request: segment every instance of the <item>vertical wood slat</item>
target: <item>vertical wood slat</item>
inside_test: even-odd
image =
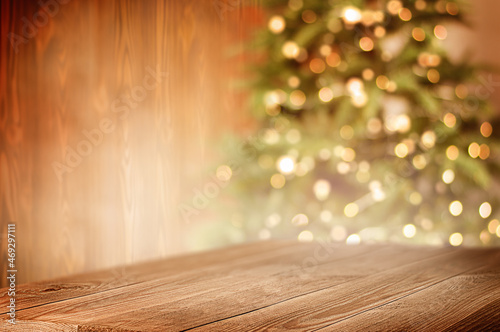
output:
[[[2,1],[1,41],[0,179],[0,208],[2,240],[0,251],[2,262],[6,262],[5,229],[8,222],[17,222],[18,248],[18,284],[158,257],[187,250],[184,239],[188,235],[186,226],[179,216],[178,205],[193,195],[192,189],[202,186],[210,177],[206,170],[213,160],[211,144],[221,129],[246,122],[240,112],[235,111],[238,100],[228,98],[230,75],[242,65],[240,59],[227,59],[226,46],[243,44],[248,22],[259,21],[258,1],[243,5],[251,9],[240,10],[236,7],[224,13],[223,20],[218,15],[212,1],[71,0],[59,5],[58,12],[15,52],[7,38],[10,31],[22,37],[23,21],[33,22],[33,14],[44,10],[35,1]],[[53,162],[63,163],[68,150],[84,147],[85,131],[92,132],[105,117],[115,125],[112,133],[104,134],[101,141],[90,146],[91,152],[60,181],[53,170]],[[120,98],[131,93],[135,86],[141,86],[148,72],[148,68],[166,71],[169,75],[123,118],[112,110],[111,104],[117,99],[120,106],[127,105]],[[6,285],[5,271],[2,267],[0,286]]]

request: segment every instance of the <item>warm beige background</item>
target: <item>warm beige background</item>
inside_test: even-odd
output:
[[[15,53],[7,38],[9,32],[22,33],[24,16],[31,22],[37,9],[36,1],[2,1],[0,65],[1,73],[0,148],[0,209],[2,236],[0,284],[5,285],[6,243],[6,223],[17,223],[17,253],[18,283],[42,279],[158,257],[186,250],[185,240],[188,226],[180,220],[177,208],[180,202],[192,196],[192,189],[206,183],[213,155],[213,142],[224,129],[240,130],[248,124],[240,106],[241,98],[227,87],[235,80],[244,57],[229,57],[226,51],[229,44],[241,50],[246,33],[259,21],[258,0],[98,1],[71,0],[59,7],[59,12]],[[499,64],[500,45],[498,41],[500,0],[473,0],[475,31],[468,33],[458,30],[450,34],[450,40],[459,47],[466,39],[473,47],[476,61]],[[52,167],[52,162],[62,162],[67,146],[75,149],[85,137],[81,131],[97,128],[101,120],[107,117],[116,125],[78,166],[59,181]],[[147,66],[168,72],[166,79],[122,119],[111,112],[110,103],[143,82]]]

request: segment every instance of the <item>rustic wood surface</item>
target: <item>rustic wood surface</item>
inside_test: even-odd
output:
[[[16,316],[18,323],[15,327],[6,322],[7,288],[0,289],[0,331],[261,331],[265,330],[330,331],[366,330],[371,331],[496,331],[500,329],[500,249],[476,249],[441,247],[423,247],[368,245],[349,246],[318,242],[303,244],[285,241],[267,241],[183,256],[42,282],[19,285],[16,296]]]

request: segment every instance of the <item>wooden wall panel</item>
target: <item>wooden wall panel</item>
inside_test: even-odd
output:
[[[258,1],[192,0],[140,1],[54,0],[57,12],[37,28],[34,37],[23,36],[23,27],[44,12],[37,1],[1,1],[0,84],[0,208],[2,239],[0,251],[2,263],[6,262],[6,224],[16,222],[18,283],[43,279],[153,258],[186,250],[186,228],[178,213],[178,204],[208,178],[207,168],[213,160],[213,142],[222,128],[241,128],[249,121],[239,110],[242,101],[230,89],[230,84],[241,67],[241,58],[228,58],[226,51],[228,45],[241,49],[249,28],[260,18]],[[79,160],[72,160],[71,170],[58,177],[53,163],[65,164],[69,149],[86,152]],[[159,85],[151,90],[141,88],[152,69],[167,73]],[[10,45],[9,32],[26,39],[16,50]],[[110,133],[94,134],[103,121],[114,126]],[[5,285],[6,268],[0,267],[1,285]],[[93,132],[94,145],[84,133]],[[134,93],[138,100],[129,100]]]

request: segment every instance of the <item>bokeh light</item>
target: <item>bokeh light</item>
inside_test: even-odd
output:
[[[485,219],[489,217],[490,216],[492,212],[492,208],[490,203],[489,202],[485,202],[481,204],[479,208],[479,213],[481,217]]]
[[[462,243],[463,242],[463,238],[462,234],[457,232],[450,235],[449,239],[449,243],[453,246],[460,246]]]
[[[461,202],[457,200],[454,201],[449,204],[449,212],[454,216],[459,216],[462,212],[463,210],[463,206]]]
[[[410,238],[414,237],[416,233],[416,229],[415,225],[411,224],[408,224],[403,227],[403,234],[406,238]]]
[[[285,21],[283,17],[278,15],[271,17],[269,21],[268,26],[269,29],[272,33],[277,34],[281,33],[285,28]]]
[[[357,204],[355,203],[350,203],[345,206],[344,211],[345,216],[349,217],[353,217],[357,215],[359,211],[359,208]]]

